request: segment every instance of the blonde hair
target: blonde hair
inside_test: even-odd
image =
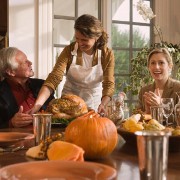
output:
[[[153,49],[149,54],[147,60],[147,64],[149,67],[149,63],[151,56],[152,58],[152,55],[160,53],[164,54],[165,57],[167,62],[169,65],[169,66],[173,67],[173,62],[172,57],[169,52],[166,48],[155,48],[157,49]]]

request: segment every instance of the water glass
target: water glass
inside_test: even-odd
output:
[[[178,97],[178,102],[175,106],[174,110],[175,114],[175,126],[178,125],[176,126],[180,126],[180,91],[176,92],[176,93]]]
[[[173,125],[174,122],[173,123],[174,120],[173,118],[173,121],[169,122],[169,118],[171,114],[172,115],[173,114],[174,106],[174,102],[173,98],[161,98],[161,104],[163,107],[163,114],[166,119],[166,126]]]
[[[33,114],[33,127],[35,138],[35,145],[38,145],[48,137],[50,137],[51,133],[51,128],[52,114]]]
[[[117,95],[115,96],[113,96],[111,104],[111,114],[109,115],[109,119],[110,119],[114,122],[116,126],[119,126],[124,119],[124,113],[122,107],[124,103],[121,97]]]
[[[151,106],[150,109],[152,118],[156,120],[161,124],[163,124],[163,107],[161,106]]]

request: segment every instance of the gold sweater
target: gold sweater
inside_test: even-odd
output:
[[[71,43],[71,44],[65,47],[58,58],[56,63],[52,71],[48,76],[45,82],[44,81],[44,85],[49,87],[55,90],[61,81],[62,81],[65,70],[66,72],[67,73],[70,66],[72,62],[73,57],[71,53],[71,51],[73,51],[75,43]],[[114,67],[115,63],[114,60],[114,56],[113,51],[106,47],[105,46],[102,50],[101,56],[101,60],[103,72],[103,78],[102,85],[103,87],[102,96],[107,96],[112,97],[112,96],[114,92],[115,85],[114,80]],[[78,48],[77,53],[77,59],[76,64],[78,65],[82,65],[83,63],[82,54],[82,50],[81,52]],[[97,65],[98,62],[97,49],[94,54],[92,65],[94,66]]]

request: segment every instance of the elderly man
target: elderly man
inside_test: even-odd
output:
[[[39,79],[31,78],[34,74],[32,67],[32,62],[28,60],[26,55],[20,50],[14,47],[7,47],[9,48],[4,48],[0,50],[0,77],[2,81],[0,83],[0,128],[17,127],[27,127],[32,124],[32,119],[33,121],[32,115],[28,114],[28,111],[32,108],[34,104],[40,89],[44,81],[45,80]],[[54,97],[54,92],[50,97],[44,104],[44,105],[41,109],[45,109],[50,100]]]

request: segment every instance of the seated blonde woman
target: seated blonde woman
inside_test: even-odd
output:
[[[150,114],[150,106],[160,105],[161,98],[173,98],[174,102],[174,106],[178,101],[178,98],[176,94],[177,91],[180,91],[180,81],[175,80],[170,77],[173,66],[173,62],[171,56],[166,48],[157,48],[159,49],[155,49],[150,52],[147,61],[148,59],[148,68],[152,77],[154,81],[153,83],[146,86],[142,87],[139,93],[139,99],[138,108],[142,110],[144,112],[148,114]]]

